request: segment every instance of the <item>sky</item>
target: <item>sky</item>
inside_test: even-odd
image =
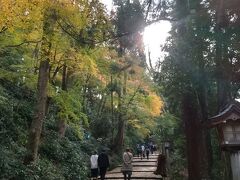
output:
[[[112,0],[100,0],[102,3],[106,5],[108,10],[110,11],[112,8]]]
[[[148,51],[152,52],[151,53],[151,58],[153,62],[153,64],[160,58],[164,56],[164,52],[162,52],[160,47],[166,42],[166,38],[170,35],[167,33],[171,30],[171,26],[170,22],[166,21],[161,21],[159,22],[146,27],[144,31],[143,38],[144,42],[145,50],[146,55],[148,55]],[[109,11],[112,9],[112,0],[101,0],[106,6]]]
[[[149,50],[151,53],[151,58],[154,64],[158,59],[163,57],[164,53],[161,49],[161,46],[165,43],[167,38],[169,35],[169,33],[168,33],[171,29],[171,23],[167,21],[163,21],[156,23],[149,26],[145,28],[143,37],[145,48],[145,52],[147,55]]]

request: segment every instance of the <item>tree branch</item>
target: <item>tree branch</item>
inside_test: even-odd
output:
[[[139,86],[137,88],[134,92],[134,93],[127,104],[126,108],[127,107],[128,108],[130,104],[131,104],[134,99],[134,97],[135,97],[137,93],[140,88],[141,84],[139,84]]]
[[[148,21],[146,22],[144,27],[145,27],[158,22],[161,21],[166,21],[175,22],[176,20],[171,18],[165,17],[160,17],[154,20]]]
[[[148,57],[150,69],[153,71],[154,68],[153,68],[152,64],[151,53],[149,49],[148,50]]]
[[[145,17],[145,21],[146,21],[149,13],[152,2],[152,0],[149,0],[149,2],[147,4],[148,7],[147,8],[146,16]]]
[[[9,28],[5,26],[4,25],[0,31],[0,34],[4,32]]]
[[[63,66],[64,65],[59,65],[61,66],[57,66],[54,71],[52,77],[50,78],[51,82],[53,82],[56,76],[59,71]]]
[[[37,41],[32,40],[30,41],[25,41],[21,43],[13,45],[9,45],[5,46],[5,48],[9,48],[23,46],[21,45],[28,44],[33,44],[41,42],[41,40],[35,40]]]
[[[61,24],[61,22],[57,21],[58,24],[61,29],[67,34],[75,40],[83,44],[100,44],[109,41],[113,41],[117,40],[117,39],[122,37],[131,35],[138,32],[138,31],[125,32],[117,34],[114,34],[103,39],[104,40],[97,41],[93,39],[84,39],[80,37],[79,33],[75,32],[72,33],[68,30],[70,29],[71,25],[67,24],[69,23],[64,22],[69,28],[69,29],[65,28],[64,25]],[[155,20],[149,21],[145,23],[142,29],[139,29],[139,31],[143,30],[146,27],[157,22],[162,20],[169,21],[176,21],[170,18],[164,17],[162,17]]]

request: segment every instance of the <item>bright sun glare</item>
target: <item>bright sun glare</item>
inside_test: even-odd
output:
[[[161,22],[153,24],[145,28],[144,33],[144,37],[143,37],[145,48],[145,52],[147,55],[149,50],[151,53],[151,58],[153,62],[153,63],[157,61],[158,59],[158,58],[162,57],[164,53],[161,49],[160,46],[164,45],[169,34],[168,32],[171,30],[171,23],[167,21],[161,21]]]
[[[143,36],[144,43],[146,56],[147,55],[149,50],[151,53],[151,58],[153,63],[155,63],[159,58],[163,57],[164,53],[165,52],[162,52],[160,47],[162,44],[163,46],[166,41],[166,39],[169,35],[169,33],[168,33],[171,29],[171,23],[167,21],[163,21],[156,23],[149,26],[145,28]],[[101,0],[106,6],[109,11],[112,9],[112,1],[110,0]]]

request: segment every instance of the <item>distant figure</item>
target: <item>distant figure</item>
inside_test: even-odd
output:
[[[98,156],[96,151],[94,151],[90,158],[91,168],[91,176],[92,180],[98,179]]]
[[[106,172],[108,167],[109,167],[109,160],[108,155],[107,155],[105,150],[104,149],[100,155],[99,154],[98,160],[98,164],[100,172],[100,179],[103,180],[105,179]]]
[[[150,151],[152,155],[154,151],[153,148],[153,144],[154,143],[150,142]]]
[[[153,154],[157,149],[157,147],[154,143],[153,146]]]
[[[145,146],[143,145],[141,145],[141,159],[144,158],[145,158]]]
[[[133,167],[132,166],[133,157],[132,153],[131,153],[129,148],[127,148],[125,152],[123,154],[123,163],[122,168],[121,170],[124,176],[124,180],[129,180],[131,179],[132,171]]]
[[[163,177],[167,177],[166,168],[166,158],[163,154],[159,154],[158,156],[157,163],[157,168],[155,172],[154,173],[154,174],[159,175],[161,175]]]
[[[149,158],[150,150],[148,146],[147,145],[145,152],[146,150],[146,154],[148,160]]]
[[[136,148],[138,157],[142,156],[141,155],[141,151],[142,153],[141,148],[140,143],[139,145],[138,143]]]

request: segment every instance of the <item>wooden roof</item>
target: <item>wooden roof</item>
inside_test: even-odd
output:
[[[225,108],[218,114],[217,115],[210,118],[209,117],[208,127],[212,127],[216,126],[220,124],[226,123],[228,121],[239,121],[240,123],[240,103],[238,101],[234,101],[225,106]]]

